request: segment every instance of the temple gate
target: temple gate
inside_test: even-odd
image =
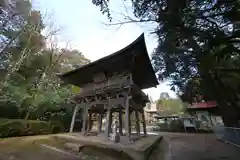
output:
[[[62,80],[66,82],[80,87],[80,92],[72,98],[74,101],[84,106],[83,123],[83,133],[85,134],[91,131],[93,120],[92,122],[93,115],[98,122],[98,133],[101,133],[102,129],[102,120],[105,115],[106,119],[105,136],[109,138],[111,131],[111,127],[113,120],[113,113],[118,113],[119,134],[123,136],[123,127],[124,129],[129,141],[132,141],[132,134],[131,130],[133,125],[130,116],[134,112],[136,122],[135,126],[138,138],[140,135],[141,126],[145,136],[147,134],[144,113],[143,109],[148,101],[149,103],[148,96],[141,90],[152,87],[156,87],[158,83],[146,49],[144,34],[139,37],[133,43],[119,51],[98,60],[66,73],[59,75]],[[73,116],[73,118],[70,129],[70,133],[73,130],[75,117],[78,109],[76,106]],[[142,125],[139,124],[141,118]],[[125,116],[123,119],[123,113]],[[125,125],[123,126],[123,121]]]

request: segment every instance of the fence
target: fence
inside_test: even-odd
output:
[[[240,147],[240,128],[230,127],[221,126],[217,126],[213,128],[214,132],[216,135],[218,139],[223,140],[223,141],[239,147]]]

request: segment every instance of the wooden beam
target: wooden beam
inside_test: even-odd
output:
[[[78,97],[85,97],[85,95],[94,94],[100,94],[108,90],[118,89],[122,89],[122,87],[131,86],[131,82],[128,77],[130,76],[128,75],[124,76],[120,76],[112,77],[107,80],[103,81],[99,83],[98,84],[94,83],[87,84],[82,86],[80,93],[79,92]]]
[[[91,131],[92,123],[92,112],[89,112],[88,117],[88,127],[87,132],[90,132]]]
[[[110,134],[111,126],[112,121],[111,123],[112,120],[112,112],[111,108],[108,108],[107,111],[106,123],[105,130],[105,136],[108,138]]]
[[[124,98],[122,97],[118,98],[105,100],[99,100],[91,102],[83,103],[81,104],[85,105],[89,105],[92,106],[100,104],[105,105],[105,107],[110,108],[108,107],[112,108],[110,107],[118,105],[120,104],[123,105],[124,103]]]
[[[125,112],[125,130],[129,141],[131,141],[131,124],[130,115],[130,111],[129,100],[130,100],[128,96],[126,94],[125,96],[125,106],[124,104]]]
[[[79,106],[77,104],[74,109],[73,115],[72,118],[70,127],[69,132],[70,133],[74,132],[73,131],[74,126],[75,122],[76,115],[78,111]]]
[[[85,133],[86,132],[87,122],[88,111],[88,107],[84,107],[84,111],[82,115],[83,119],[83,125],[82,128],[83,126],[82,130],[83,128],[83,133]]]
[[[140,110],[135,110],[136,124],[136,126],[137,136],[140,137],[140,126],[139,113],[138,115],[139,111]]]
[[[141,105],[136,103],[132,98],[130,102],[133,108],[138,109],[141,111],[141,107],[142,108],[144,107],[142,106]]]
[[[141,111],[142,117],[143,128],[144,136],[148,135],[147,134],[146,125],[145,115],[143,107]]]
[[[122,128],[123,128],[122,121],[122,106],[120,105],[118,106],[119,108],[118,116],[120,117],[118,117],[119,121],[119,133],[122,137],[123,133]]]
[[[103,109],[101,113],[99,113],[98,118],[98,133],[101,133],[102,126],[102,122],[104,111]]]
[[[122,85],[121,88],[113,88],[104,90],[92,92],[86,93],[82,92],[84,93],[79,93],[73,96],[73,99],[76,101],[80,101],[85,99],[85,97],[93,97],[97,95],[99,96],[113,93],[122,93],[124,89],[125,90],[130,89],[131,87],[131,85],[130,85],[123,87]]]
[[[124,97],[118,97],[120,98],[113,99],[109,99],[109,105],[114,106],[120,105],[124,105]]]

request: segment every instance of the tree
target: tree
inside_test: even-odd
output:
[[[185,102],[191,103],[196,102],[202,102],[203,100],[206,101],[211,101],[215,100],[213,96],[212,95],[210,90],[203,90],[204,87],[200,86],[202,85],[202,80],[199,78],[192,78],[192,79],[188,81],[184,88],[183,92],[180,96],[181,99]]]
[[[24,20],[24,25],[19,28],[15,28],[11,31],[14,35],[14,36],[10,38],[9,42],[4,46],[0,54],[7,55],[3,58],[5,63],[2,67],[2,71],[3,69],[7,73],[4,77],[4,80],[1,86],[3,88],[5,84],[6,86],[8,81],[12,73],[16,72],[14,71],[19,71],[24,61],[28,61],[28,59],[31,55],[36,54],[44,47],[45,41],[44,37],[42,36],[41,32],[44,28],[44,27],[41,14],[37,11],[33,10],[28,13],[27,17],[24,17],[23,22]],[[7,24],[10,25],[11,27],[11,24]]]
[[[172,99],[163,99],[159,98],[161,99],[157,100],[157,107],[160,115],[179,115],[183,114],[185,110],[183,102],[182,103],[181,99],[176,99],[178,98]]]
[[[132,0],[133,11],[137,20],[130,19],[125,22],[129,23],[129,20],[133,22],[155,22],[157,25],[154,32],[158,39],[158,45],[153,55],[152,59],[154,67],[158,76],[159,80],[167,79],[172,82],[172,89],[176,90],[180,95],[184,92],[186,85],[195,79],[200,79],[200,86],[199,91],[204,95],[206,93],[216,100],[220,108],[228,108],[239,114],[235,118],[235,122],[231,122],[237,124],[240,117],[239,95],[240,89],[239,75],[240,71],[239,62],[239,40],[240,36],[239,23],[239,12],[240,2],[236,0],[225,1],[221,0],[214,1],[204,0],[154,0]],[[102,13],[109,13],[108,4],[109,0],[97,0],[92,2],[101,8]]]
[[[1,40],[0,42],[1,46],[0,56],[2,73],[1,71],[0,90],[0,97],[1,101],[3,101],[11,99],[10,101],[14,101],[10,98],[15,98],[16,104],[21,104],[23,98],[25,98],[24,93],[27,93],[26,83],[20,83],[27,79],[19,73],[20,68],[21,68],[23,63],[28,57],[32,53],[38,52],[34,48],[38,45],[44,43],[40,32],[43,28],[43,25],[40,13],[31,9],[31,5],[29,1],[20,0],[18,1],[11,1],[13,3],[5,3],[10,1],[5,1],[1,2],[1,7],[0,20],[1,24],[0,28]],[[36,37],[40,37],[37,41]],[[22,88],[20,89],[19,83]]]
[[[1,76],[0,83],[0,108],[6,119],[9,115],[8,111],[3,110],[4,107],[13,106],[18,109],[19,114],[17,118],[51,120],[54,116],[54,120],[62,120],[72,114],[72,108],[74,105],[70,100],[71,95],[75,92],[77,87],[73,87],[70,85],[61,85],[61,81],[56,75],[56,73],[68,71],[89,62],[89,60],[80,52],[76,50],[62,49],[58,49],[50,40],[56,33],[55,31],[51,30],[49,34],[45,35],[42,34],[46,26],[43,22],[43,18],[40,12],[32,9],[29,1],[20,0],[15,4],[9,4],[1,3],[1,8],[3,12],[0,12],[0,25],[4,24],[1,29],[1,36],[4,40],[0,41],[2,46],[0,56],[4,62],[1,69],[5,72],[0,72]],[[19,21],[13,19],[17,17]],[[12,16],[13,20],[8,18]],[[48,46],[44,44],[48,43]],[[7,56],[2,56],[3,54]]]
[[[59,62],[60,63],[56,64],[60,66],[58,68],[60,69],[59,72],[67,72],[69,71],[77,68],[88,63],[91,63],[89,62],[91,61],[86,58],[85,57],[82,52],[80,52],[77,50],[61,49],[64,54],[60,57]]]
[[[3,0],[5,1],[1,1],[0,6],[0,49],[1,47],[0,54],[1,69],[5,69],[7,64],[8,64],[8,60],[11,55],[5,50],[10,47],[8,46],[16,45],[15,41],[17,38],[22,32],[26,24],[27,18],[31,10],[31,5],[29,1],[22,0],[16,1],[7,1]]]
[[[168,93],[167,92],[163,92],[161,93],[160,94],[160,99],[170,99],[170,97]]]

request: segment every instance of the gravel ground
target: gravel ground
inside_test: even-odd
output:
[[[176,133],[162,133],[164,138],[167,140],[170,145],[170,151],[172,159],[173,160],[239,160],[240,158],[240,148],[226,144],[218,140],[216,140],[216,137],[212,134],[196,134]]]

